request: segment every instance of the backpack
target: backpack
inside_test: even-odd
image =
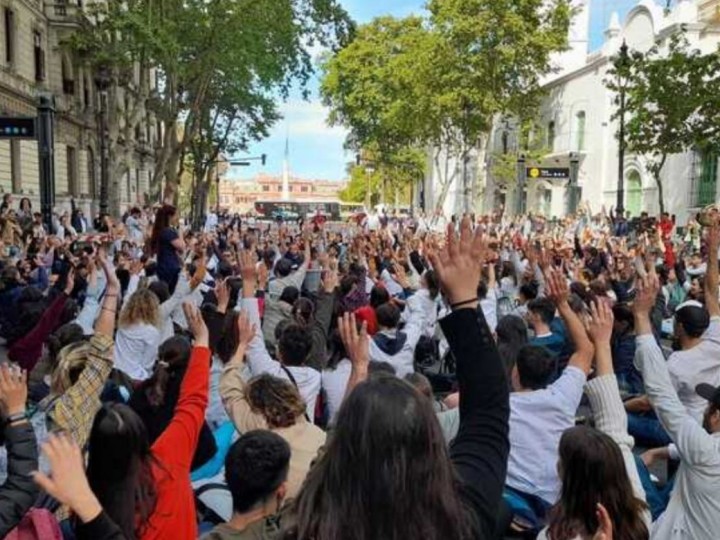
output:
[[[49,510],[37,508],[31,508],[23,517],[19,524],[5,537],[5,540],[62,540],[63,538],[59,524],[55,517]]]

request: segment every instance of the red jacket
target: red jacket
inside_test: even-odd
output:
[[[196,540],[198,536],[195,504],[190,479],[190,467],[204,419],[208,400],[210,357],[210,350],[205,347],[194,347],[192,353],[189,365],[181,386],[180,395],[172,421],[152,446],[152,451],[157,463],[153,463],[152,472],[157,491],[157,500],[155,509],[145,529],[142,540]]]

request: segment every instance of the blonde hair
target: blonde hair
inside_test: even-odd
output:
[[[159,302],[158,298],[153,292],[148,289],[138,289],[127,301],[124,306],[120,315],[119,322],[119,327],[124,328],[136,324],[144,323],[159,327],[161,322],[160,317]]]
[[[80,341],[68,345],[62,348],[58,354],[56,365],[52,372],[51,378],[50,391],[51,395],[61,395],[71,387],[77,380],[80,374],[84,369],[88,360],[89,344],[84,341]]]

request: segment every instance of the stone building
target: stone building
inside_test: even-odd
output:
[[[65,39],[79,28],[79,17],[83,17],[82,1],[0,0],[0,116],[35,116],[38,96],[42,94],[53,94],[56,105],[55,138],[54,152],[56,208],[69,208],[71,196],[88,215],[96,213],[99,207],[100,159],[99,126],[100,93],[96,84],[96,74],[76,63],[66,49],[61,46]],[[143,113],[143,119],[135,128],[135,139],[132,159],[121,175],[110,182],[110,199],[116,201],[119,209],[144,201],[152,174],[154,161],[152,145],[161,131],[150,115]],[[34,207],[39,209],[38,150],[36,141],[16,141],[0,140],[0,193],[14,193],[16,201],[22,197],[29,197]],[[111,94],[117,107],[128,101],[123,90]]]

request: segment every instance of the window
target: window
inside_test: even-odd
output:
[[[15,53],[14,47],[15,33],[15,21],[14,17],[15,15],[12,9],[5,7],[3,10],[4,33],[5,39],[4,38],[5,52],[5,62],[9,65],[13,65]]]
[[[128,201],[132,200],[131,199],[131,177],[129,169],[126,173],[126,196],[125,200]]]
[[[308,186],[301,186],[301,192],[306,193],[308,192]]]
[[[35,78],[36,82],[41,82],[45,80],[44,51],[42,41],[42,34],[38,31],[33,31],[33,50],[34,56]]]
[[[64,57],[61,62],[61,73],[62,81],[63,93],[69,95],[74,95],[75,89],[74,80],[72,74],[72,69],[65,57]]]
[[[576,149],[579,153],[585,150],[585,139],[586,119],[586,115],[585,111],[581,111],[576,114]]]
[[[77,196],[77,181],[76,152],[74,147],[70,146],[66,146],[66,165],[68,193],[72,196]]]
[[[10,140],[10,166],[12,190],[14,193],[18,193],[22,189],[21,164],[21,148],[19,140]]]
[[[89,197],[94,199],[96,196],[96,177],[95,168],[94,153],[91,147],[87,147],[87,171],[88,193]]]
[[[262,191],[265,192],[269,192],[270,190],[270,186],[268,185],[263,185],[262,187]]]
[[[694,154],[693,177],[691,180],[691,202],[690,206],[701,207],[714,203],[716,199],[717,187],[718,165],[718,154],[713,152],[703,151],[696,151]]]
[[[240,204],[241,202],[241,198],[239,197],[235,197],[235,204]]]
[[[136,168],[135,171],[135,185],[133,189],[133,193],[137,194],[132,200],[137,200],[137,195],[140,192],[140,169]]]
[[[554,121],[548,122],[547,135],[547,145],[548,149],[552,152],[554,151],[554,146],[556,134],[556,125]]]

